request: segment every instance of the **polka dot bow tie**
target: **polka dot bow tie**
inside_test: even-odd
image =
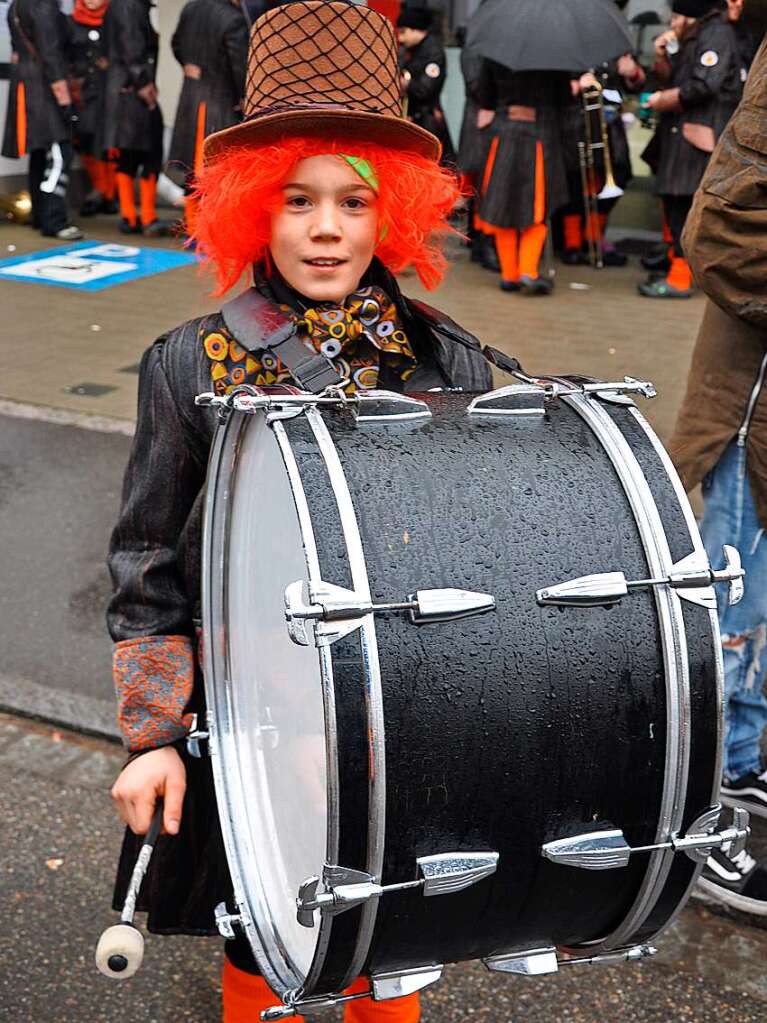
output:
[[[308,309],[300,316],[292,312],[314,348],[328,359],[335,360],[340,356],[362,356],[366,343],[381,351],[392,352],[415,364],[415,357],[407,337],[399,320],[395,304],[381,288],[373,286],[364,288],[348,296],[343,306],[324,304]]]

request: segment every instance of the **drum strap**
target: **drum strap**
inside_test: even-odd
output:
[[[329,359],[304,345],[297,333],[297,324],[272,301],[260,294],[256,288],[251,288],[224,304],[221,311],[228,330],[241,347],[252,353],[268,351],[278,357],[287,368],[298,386],[303,390],[313,393],[320,393],[329,386],[342,382],[339,373]]]

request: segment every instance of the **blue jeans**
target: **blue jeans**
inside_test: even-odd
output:
[[[722,639],[725,681],[725,722],[724,775],[734,781],[752,771],[761,774],[760,738],[767,722],[767,702],[763,690],[767,659],[767,539],[758,519],[747,475],[745,449],[732,442],[703,483],[704,509],[701,533],[712,566],[716,569],[723,567],[722,545],[729,544],[739,549],[746,572],[744,597],[739,604],[728,608],[726,587],[717,586],[719,617]]]

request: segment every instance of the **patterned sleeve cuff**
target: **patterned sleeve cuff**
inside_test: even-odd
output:
[[[183,713],[192,694],[194,675],[194,658],[191,640],[185,636],[148,636],[122,641],[115,644],[113,658],[113,673],[118,705],[118,723],[126,748],[133,752],[165,746],[184,736],[191,726],[192,715]]]

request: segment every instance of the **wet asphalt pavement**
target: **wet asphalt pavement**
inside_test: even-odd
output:
[[[102,977],[93,966],[94,947],[101,931],[117,920],[110,908],[110,887],[121,836],[107,791],[123,760],[119,747],[8,716],[0,716],[0,843],[0,1021],[6,1023],[213,1023],[220,1019],[218,978],[222,948],[218,939],[148,937],[144,963],[137,976],[121,984]],[[677,1023],[764,1023],[767,1019],[767,932],[750,927],[745,920],[729,921],[696,905],[686,911],[653,960],[619,967],[572,967],[555,976],[531,980],[494,976],[475,963],[449,967],[442,981],[423,994],[423,1023],[502,1021],[506,1023]],[[341,1013],[336,1010],[313,1017],[320,1022],[340,1023]]]

